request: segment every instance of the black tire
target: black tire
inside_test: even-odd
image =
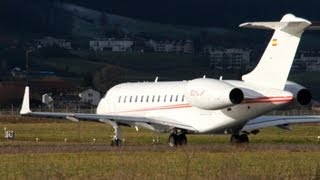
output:
[[[122,141],[119,139],[115,140],[112,140],[111,142],[111,146],[121,146],[122,145]]]
[[[239,135],[237,134],[233,134],[230,139],[230,143],[233,144],[238,144],[239,142]]]
[[[186,145],[187,143],[187,138],[185,134],[182,134],[178,135],[178,144],[181,145]]]
[[[174,147],[178,145],[178,136],[175,134],[171,134],[169,137],[168,142],[170,147]]]
[[[239,136],[239,140],[241,144],[248,144],[249,143],[249,139],[247,134],[243,134]]]

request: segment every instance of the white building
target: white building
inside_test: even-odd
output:
[[[306,71],[319,71],[320,69],[320,54],[301,53],[300,57],[295,58],[293,66],[293,69],[299,71],[299,70]]]
[[[44,37],[44,38],[36,40],[34,41],[37,43],[37,47],[39,48],[44,47],[48,47],[57,46],[61,48],[70,49],[72,49],[71,44],[71,42],[69,42],[63,39],[58,39],[51,37]]]
[[[152,48],[155,52],[170,53],[193,53],[194,51],[193,42],[190,40],[171,41],[168,40],[164,41],[160,41],[158,42],[153,40],[149,40],[146,44]]]
[[[224,70],[239,70],[245,68],[249,65],[250,59],[250,50],[238,49],[224,49],[222,50],[210,50],[209,55],[210,53],[210,67],[217,69]]]
[[[94,105],[98,105],[98,104],[100,100],[100,94],[99,92],[92,89],[88,89],[84,91],[79,94],[79,96],[81,99],[80,101],[84,103],[88,103]]]
[[[167,41],[163,41],[157,42],[153,40],[149,40],[147,43],[149,46],[153,48],[155,52],[164,52],[168,53],[170,52],[174,52],[176,51],[175,47],[174,42]]]
[[[89,47],[91,50],[98,51],[103,51],[108,49],[114,52],[122,52],[129,51],[133,45],[133,41],[127,40],[117,40],[110,38],[111,39],[103,40],[93,40],[89,42]]]

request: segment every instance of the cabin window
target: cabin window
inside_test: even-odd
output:
[[[165,95],[164,98],[164,102],[166,102],[166,99],[167,95]]]
[[[184,102],[185,100],[185,96],[183,94],[182,99],[181,101]]]
[[[173,95],[171,95],[170,97],[170,101],[171,103],[173,99]]]
[[[132,96],[131,95],[129,101],[131,104],[132,100]]]
[[[158,98],[158,102],[160,102],[160,98],[161,96],[159,94]]]
[[[149,100],[149,96],[147,96],[146,101],[147,103]]]
[[[153,103],[155,99],[155,96],[153,94],[152,101]]]
[[[126,102],[127,96],[125,96],[124,101],[125,104]]]
[[[121,101],[121,96],[119,96],[118,103],[122,102]]]
[[[135,101],[136,103],[138,100],[138,96],[136,96]]]
[[[176,95],[176,97],[175,101],[178,102],[178,97],[180,96]]]
[[[141,96],[141,102],[143,102],[143,100],[144,96]]]

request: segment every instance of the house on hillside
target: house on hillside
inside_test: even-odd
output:
[[[123,52],[130,51],[132,46],[133,46],[133,41],[129,40],[119,40],[112,38],[108,38],[110,39],[102,40],[95,40],[89,41],[89,46],[90,50],[96,51],[100,51],[109,50],[113,52]]]
[[[80,102],[87,103],[91,104],[96,106],[96,104],[97,106],[100,100],[100,94],[99,92],[92,89],[88,89],[84,91],[79,94],[80,99],[81,98]]]
[[[37,45],[37,47],[38,49],[44,47],[51,47],[55,46],[66,49],[72,49],[71,44],[72,43],[63,39],[59,39],[51,37],[43,37],[45,38],[34,40],[34,41]]]
[[[320,51],[314,50],[308,50],[304,51],[299,51],[297,54],[295,59],[293,63],[293,68],[292,66],[293,71],[319,71],[320,69]]]
[[[250,50],[242,49],[234,49],[230,48],[232,49],[226,49],[220,50],[218,49],[214,50],[210,50],[209,55],[210,53],[210,67],[215,69],[224,70],[229,70],[229,71],[245,69],[249,66],[250,60]]]
[[[165,41],[161,41],[157,42],[153,40],[150,40],[146,43],[151,47],[152,47],[155,52],[163,52],[168,53],[175,52],[175,43],[176,42],[167,40]]]
[[[187,40],[171,41],[167,40],[163,41],[160,41],[150,40],[146,42],[147,45],[152,48],[155,52],[166,53],[184,53],[189,54],[194,52],[194,48],[193,43],[191,40]]]

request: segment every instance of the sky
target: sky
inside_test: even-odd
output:
[[[245,21],[268,20],[279,20],[285,13],[290,13],[313,20],[320,20],[320,15],[319,11],[320,5],[320,0],[310,0],[306,1],[298,0],[279,0],[275,1],[269,0],[217,0],[59,0],[66,2],[72,2],[108,12],[130,17],[135,17],[140,19],[164,23],[203,26],[229,26],[234,23],[238,24]]]

